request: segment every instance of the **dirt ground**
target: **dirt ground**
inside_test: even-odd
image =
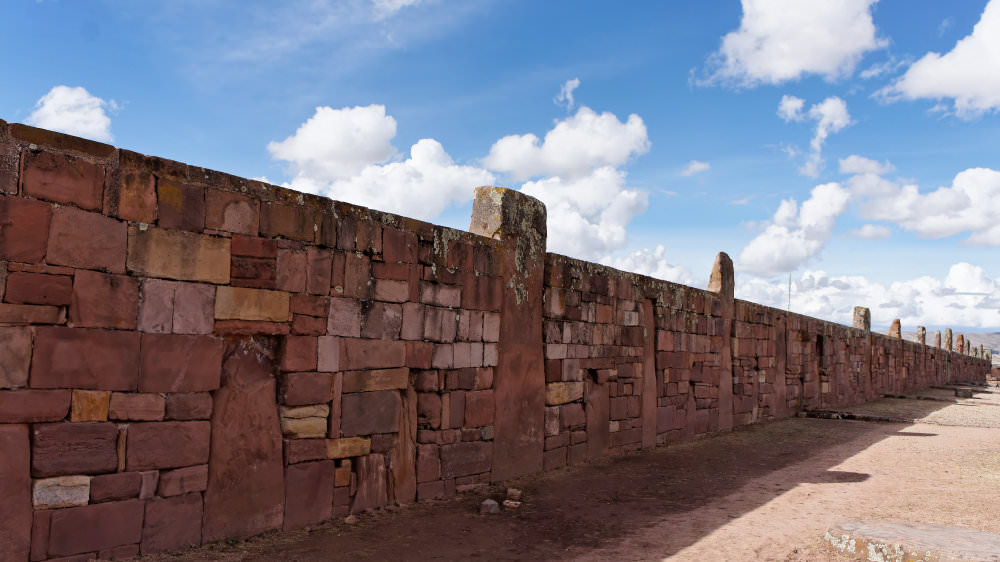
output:
[[[935,423],[887,423],[801,418],[754,426],[723,435],[522,479],[513,484],[525,491],[522,508],[497,515],[478,515],[478,504],[486,496],[502,499],[502,489],[460,496],[455,499],[362,516],[355,526],[339,522],[292,533],[273,533],[243,541],[210,545],[179,555],[144,556],[140,560],[196,562],[206,561],[523,560],[840,560],[826,549],[820,537],[836,522],[853,518],[945,524],[1000,534],[1000,432],[1000,393],[980,392],[972,399],[955,401],[888,399],[857,408],[858,412],[888,412],[911,419],[928,418]],[[933,390],[924,395],[949,400],[954,392]]]

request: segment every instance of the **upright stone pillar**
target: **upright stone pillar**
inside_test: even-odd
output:
[[[918,326],[916,332],[917,341],[922,345],[926,345],[926,328],[923,326]]]
[[[942,346],[942,335],[939,329],[935,332],[934,343],[934,347],[939,348],[943,347]]]
[[[945,332],[944,344],[944,348],[948,351],[952,351],[953,349],[952,342],[953,344],[952,331],[949,327]]]
[[[733,264],[731,259],[725,252],[719,252],[715,261],[707,289],[719,296],[721,306],[722,324],[722,336],[725,343],[721,350],[719,385],[719,431],[727,431],[733,428],[733,415],[732,352],[730,342],[735,307],[734,300],[734,291],[735,285]],[[781,379],[781,389],[784,390],[784,372],[775,377]],[[779,334],[779,339],[784,334]]]
[[[855,307],[853,314],[853,327],[864,331],[865,335],[865,350],[863,354],[862,376],[864,377],[864,390],[865,400],[872,399],[872,388],[871,373],[872,363],[871,326],[871,317],[870,310],[865,307]]]
[[[494,376],[496,417],[492,474],[492,481],[500,481],[543,470],[545,378],[542,338],[543,284],[546,250],[546,209],[540,201],[516,191],[497,187],[478,187],[475,195],[470,232],[501,241],[501,249],[503,292],[498,358]]]
[[[900,319],[897,318],[892,321],[889,331],[889,336],[897,339],[901,339],[901,326]]]
[[[961,354],[966,354],[966,345],[965,340],[963,334],[959,334],[956,341],[955,350],[956,351]]]

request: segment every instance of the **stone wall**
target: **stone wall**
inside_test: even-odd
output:
[[[545,253],[545,209],[537,200],[498,187],[477,189],[470,232],[462,232],[0,120],[0,428],[1,560],[38,561],[80,555],[114,557],[169,550],[276,529],[291,529],[375,507],[430,499],[543,470],[792,414],[803,408],[843,405],[932,384],[983,378],[990,367],[981,359],[734,300],[732,264],[721,254],[707,292]]]

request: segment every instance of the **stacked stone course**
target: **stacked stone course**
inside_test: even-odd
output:
[[[478,189],[470,234],[0,120],[0,451],[0,493],[5,500],[0,529],[0,559],[15,561],[127,556],[175,549],[277,529],[291,529],[378,507],[440,497],[517,476],[793,414],[802,408],[836,406],[951,380],[982,378],[990,367],[967,350],[936,349],[732,299],[732,265],[722,254],[709,291],[676,285],[545,252],[545,207],[519,193],[493,188]]]

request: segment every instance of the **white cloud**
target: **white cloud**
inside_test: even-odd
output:
[[[887,101],[925,99],[953,99],[955,113],[962,119],[973,119],[985,113],[1000,109],[1000,0],[990,0],[971,34],[960,40],[951,51],[943,55],[935,52],[929,52],[911,66],[902,77],[875,95]]]
[[[680,173],[681,176],[691,176],[703,172],[708,171],[711,167],[709,163],[696,160],[691,160]]]
[[[792,283],[791,311],[848,324],[852,321],[853,307],[866,305],[872,312],[873,324],[887,326],[894,318],[900,318],[905,331],[913,330],[917,325],[993,328],[1000,326],[1000,281],[989,277],[981,267],[962,262],[952,265],[942,281],[929,276],[893,282],[887,285],[870,281],[860,276],[831,276],[822,271],[806,271]],[[769,281],[762,279],[741,277],[736,284],[736,297],[780,308],[787,307],[788,287],[785,281]]]
[[[393,16],[405,7],[421,4],[422,0],[372,0],[374,15],[375,19],[382,20]]]
[[[883,175],[891,172],[896,169],[890,162],[886,161],[883,163],[857,155],[851,155],[847,157],[839,160],[839,170],[841,174],[866,174]]]
[[[654,250],[646,248],[631,252],[624,256],[606,260],[605,264],[622,270],[677,283],[692,285],[695,281],[689,270],[681,266],[671,265],[665,258],[665,247],[659,244]]]
[[[820,253],[831,236],[838,216],[845,210],[850,197],[849,191],[837,183],[826,183],[813,188],[810,198],[799,207],[794,199],[783,200],[773,217],[760,234],[748,243],[739,254],[738,268],[742,271],[765,277],[769,277],[795,270]]]
[[[807,112],[803,111],[805,101],[794,96],[784,95],[779,103],[777,113],[785,122],[811,120],[816,122],[814,135],[810,143],[810,152],[805,163],[799,169],[800,174],[812,177],[817,177],[823,164],[822,148],[829,135],[843,129],[852,123],[846,104],[843,99],[835,96],[829,97],[818,103],[811,106]]]
[[[864,80],[875,78],[883,75],[892,73],[905,66],[913,62],[910,58],[899,59],[890,55],[886,61],[874,64],[859,73],[859,77]]]
[[[864,53],[885,46],[888,42],[877,37],[870,10],[877,0],[843,0],[835,2],[806,2],[799,0],[742,0],[743,14],[739,29],[724,35],[720,49],[709,58],[703,84],[719,83],[740,86],[755,86],[763,83],[776,84],[797,79],[806,74],[818,74],[829,80],[851,75]]]
[[[111,121],[106,112],[108,108],[113,109],[117,106],[113,103],[91,95],[85,88],[60,85],[54,87],[45,95],[36,102],[35,109],[26,120],[26,124],[110,143],[113,139],[110,129]]]
[[[579,87],[581,82],[577,77],[572,79],[568,80],[561,86],[559,94],[553,100],[556,104],[566,108],[568,111],[573,109],[575,103],[574,94],[574,90]]]
[[[336,199],[423,219],[432,219],[453,203],[470,200],[475,186],[493,184],[495,176],[480,168],[455,164],[440,143],[432,139],[422,139],[411,147],[409,159],[390,161],[397,153],[391,143],[396,131],[396,122],[381,105],[337,109],[322,107],[291,136],[280,142],[269,142],[268,149],[274,158],[289,162],[294,176],[287,185],[298,190],[323,195]]]
[[[777,113],[785,122],[800,121],[804,119],[803,109],[805,101],[801,98],[789,95],[783,95],[779,105]]]
[[[858,238],[870,240],[878,240],[888,238],[891,234],[891,229],[885,226],[879,225],[865,224],[861,228],[851,231],[851,235]]]

